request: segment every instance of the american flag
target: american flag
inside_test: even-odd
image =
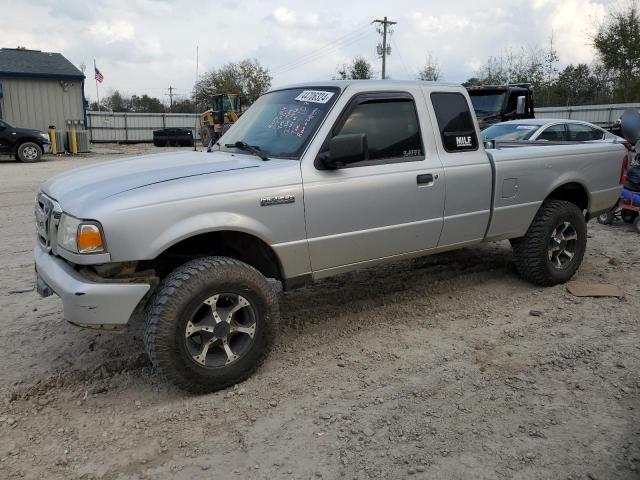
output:
[[[103,74],[94,66],[95,72],[95,80],[101,83],[103,82],[104,78]]]

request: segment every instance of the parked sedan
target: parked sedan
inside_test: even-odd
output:
[[[494,124],[481,132],[483,140],[514,141],[532,141],[543,142],[547,141],[560,142],[617,142],[624,143],[625,140],[597,126],[587,122],[563,119],[521,119]]]

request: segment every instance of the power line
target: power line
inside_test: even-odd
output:
[[[365,31],[356,36],[349,39],[339,44],[332,45],[323,50],[317,51],[313,55],[303,59],[299,59],[296,63],[280,69],[272,71],[275,74],[285,73],[317,60],[327,55],[338,53],[341,48],[351,45],[362,40],[372,33],[371,31]]]
[[[318,59],[340,48],[351,44],[371,33],[367,30],[370,24],[365,24],[351,32],[340,37],[332,42],[277,67],[272,70],[274,72],[281,72],[289,70]]]
[[[397,24],[397,22],[387,20],[386,15],[383,20],[376,19],[371,23],[377,23],[382,25],[382,32],[378,30],[383,36],[383,41],[382,46],[378,45],[378,53],[381,54],[382,60],[382,78],[384,81],[386,74],[386,56],[390,53],[390,49],[387,45],[387,34],[393,33],[389,29],[390,26]]]
[[[397,41],[392,39],[391,41],[393,44],[400,59],[406,74],[409,78],[412,74],[409,71],[409,69],[406,64],[401,53],[400,48],[399,50]]]

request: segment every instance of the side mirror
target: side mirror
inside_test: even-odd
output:
[[[526,103],[526,97],[524,96],[518,96],[517,99],[517,106],[516,111],[517,115],[522,115],[525,113]]]
[[[367,136],[363,133],[353,134],[337,135],[330,140],[329,148],[329,152],[323,156],[322,161],[327,168],[333,169],[342,167],[348,164],[364,161],[368,158],[368,147]]]

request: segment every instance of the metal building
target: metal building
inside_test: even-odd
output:
[[[47,131],[50,125],[54,125],[60,131],[67,131],[72,123],[77,128],[86,128],[86,104],[84,96],[84,74],[61,54],[34,50],[1,48],[0,53],[0,118],[17,127],[32,128]]]

